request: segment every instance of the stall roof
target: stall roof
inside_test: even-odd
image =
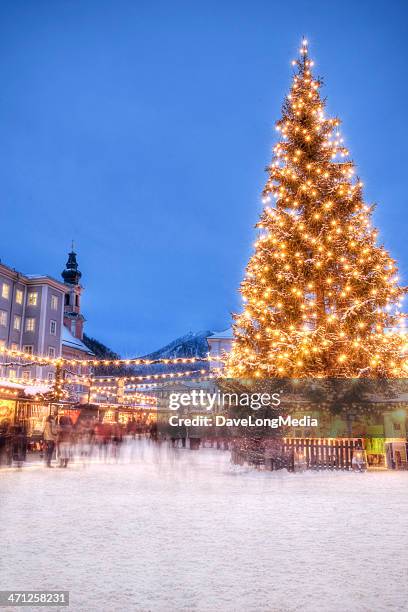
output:
[[[27,384],[21,383],[17,383],[10,381],[0,381],[0,387],[18,390],[24,391],[25,395],[34,395],[46,393],[50,391],[52,387],[49,385],[44,384],[42,385],[36,385],[30,384],[27,380]]]

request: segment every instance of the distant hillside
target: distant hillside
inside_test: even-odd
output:
[[[158,359],[164,359],[196,357],[206,357],[208,350],[208,344],[206,338],[214,333],[210,329],[197,332],[191,332],[174,340],[161,348],[142,357],[145,359],[153,360]],[[138,375],[190,370],[209,369],[209,363],[206,361],[195,364],[176,364],[172,365],[166,364],[160,364],[148,366],[136,366],[132,368]]]
[[[208,344],[206,338],[214,333],[214,332],[207,330],[196,332],[191,332],[174,340],[163,347],[155,351],[144,356],[144,358],[149,359],[174,358],[179,357],[205,357],[208,352]]]
[[[214,333],[210,329],[197,332],[191,332],[174,340],[161,348],[140,358],[151,360],[190,357],[206,357],[208,350],[208,344],[206,338]],[[206,361],[195,364],[176,364],[172,365],[166,364],[161,364],[146,366],[100,366],[95,371],[96,375],[143,375],[177,371],[181,371],[203,369],[208,369],[210,364]],[[83,341],[85,345],[93,351],[97,358],[113,360],[120,359],[120,355],[116,353],[99,341],[84,334]]]
[[[120,355],[116,353],[102,343],[95,339],[84,334],[83,337],[83,343],[94,353],[97,358],[113,360],[120,359]],[[117,376],[129,373],[129,369],[125,366],[100,366],[95,369],[95,375],[108,375]]]

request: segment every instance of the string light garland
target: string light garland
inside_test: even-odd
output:
[[[49,386],[54,384],[54,378],[50,379],[38,378],[30,378],[24,377],[11,376],[7,377],[0,377],[0,381],[21,384],[25,386]],[[77,375],[73,376],[63,377],[64,384],[72,384],[76,383],[84,385],[89,385],[91,380],[90,378],[84,376]],[[9,364],[4,364],[0,363],[0,366],[4,366]]]
[[[128,394],[124,396],[124,402],[131,401],[131,402],[140,404],[144,405],[157,406],[157,401],[151,402],[144,400],[146,399],[141,399],[134,395],[132,395]]]
[[[94,382],[108,382],[114,380],[130,381],[157,380],[172,378],[176,378],[192,376],[195,374],[206,374],[208,371],[204,369],[195,370],[180,372],[174,372],[158,374],[154,374],[139,376],[117,376],[97,377],[93,377],[90,379]]]
[[[222,375],[219,373],[207,373],[207,375],[194,378],[194,382],[200,382],[218,378]],[[156,382],[154,383],[141,383],[133,386],[136,388],[151,389],[153,390],[162,385],[162,382]],[[171,386],[175,386],[179,384],[178,380],[173,379],[165,381],[166,389]]]
[[[33,386],[52,385],[54,382],[46,379],[36,378],[29,378],[10,376],[12,377],[0,377],[0,386],[2,382],[6,383],[10,383],[20,384],[26,386]],[[0,364],[2,366],[5,364]]]
[[[340,119],[325,117],[325,103],[318,92],[323,82],[312,74],[313,61],[309,57],[307,40],[303,40],[300,51],[300,57],[292,62],[295,69],[291,90],[283,105],[281,119],[275,124],[281,140],[274,146],[272,160],[267,169],[268,177],[262,196],[264,207],[258,224],[259,234],[240,289],[244,303],[242,313],[234,315],[234,338],[232,350],[227,360],[226,376],[251,378],[319,376],[362,377],[402,377],[408,374],[407,336],[404,329],[405,315],[402,311],[402,300],[408,289],[398,284],[397,266],[383,246],[377,244],[378,231],[371,227],[372,207],[363,201],[363,182],[354,177],[355,168],[339,130]]]
[[[146,395],[139,393],[134,393],[132,394],[124,394],[122,399],[132,399],[136,401],[150,405],[156,405],[158,400],[154,397]],[[100,389],[102,390],[94,391],[91,395],[91,399],[96,399],[100,396],[107,397],[117,398],[118,396],[117,392],[114,392],[110,390]]]
[[[10,349],[4,346],[0,346],[0,355],[4,354],[12,357],[29,360],[30,363],[25,365],[40,365],[44,366],[51,365],[55,366],[65,364],[88,366],[96,367],[103,366],[137,365],[141,366],[146,365],[155,365],[162,364],[166,365],[181,364],[190,364],[209,361],[213,359],[210,355],[199,357],[190,357],[168,358],[155,359],[151,360],[142,358],[122,359],[107,360],[105,359],[70,359],[62,357],[57,357],[53,358],[34,354],[18,350]],[[17,362],[16,365],[22,365]]]
[[[199,376],[194,376],[193,382],[205,380],[215,378],[221,375],[221,370],[212,370],[212,373],[203,370]],[[144,385],[147,383],[137,383],[133,384],[125,383],[125,389],[132,388],[136,388]],[[166,382],[170,379],[176,383],[176,379],[182,378],[184,373],[179,373],[179,375],[175,377],[166,377]]]
[[[175,381],[180,378],[191,377],[193,376],[195,381],[214,378],[220,374],[221,370],[217,369],[210,372],[204,369],[196,370],[140,376],[91,377],[83,375],[76,375],[70,372],[68,376],[65,376],[66,371],[62,369],[61,378],[57,391],[62,392],[64,385],[79,385],[89,387],[90,391],[118,390],[118,383],[123,382],[123,387],[125,391],[129,389],[135,389],[140,386],[147,387],[155,387],[158,383],[143,382],[137,383],[133,381],[170,380]],[[52,389],[56,383],[55,379],[31,378],[17,377],[13,376],[11,377],[0,377],[0,387],[2,382],[19,384],[25,387],[46,386]],[[108,385],[103,383],[116,382],[116,384]]]
[[[22,363],[18,361],[10,361],[8,362],[0,362],[0,367],[23,367],[23,368],[32,366],[39,365],[37,361],[26,362]]]

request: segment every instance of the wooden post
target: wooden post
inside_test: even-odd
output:
[[[88,406],[91,402],[91,388],[93,380],[92,381],[93,374],[93,370],[92,366],[89,366],[88,375],[88,391],[87,400]]]
[[[339,445],[339,441],[337,440],[335,440],[335,461],[336,469],[339,469],[340,467],[340,462]]]
[[[346,440],[346,468],[349,469],[350,469],[351,465],[351,445],[350,440]]]
[[[62,364],[58,359],[56,363],[55,377],[53,393],[55,402],[58,403],[62,397],[63,376],[62,365]]]

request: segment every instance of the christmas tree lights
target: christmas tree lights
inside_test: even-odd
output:
[[[283,105],[281,118],[275,126],[281,137],[274,148],[272,161],[268,168],[268,179],[263,192],[264,209],[257,226],[260,231],[240,289],[244,302],[243,313],[234,316],[234,344],[227,363],[227,375],[233,377],[320,377],[329,376],[352,377],[404,377],[407,373],[406,339],[403,328],[405,315],[401,311],[403,297],[407,289],[398,285],[397,266],[384,247],[377,243],[377,231],[371,225],[372,206],[364,202],[361,181],[353,176],[355,169],[339,131],[340,119],[325,117],[325,104],[320,95],[321,80],[313,76],[307,43],[304,39],[300,51],[300,57],[293,62],[295,69],[291,90]]]

